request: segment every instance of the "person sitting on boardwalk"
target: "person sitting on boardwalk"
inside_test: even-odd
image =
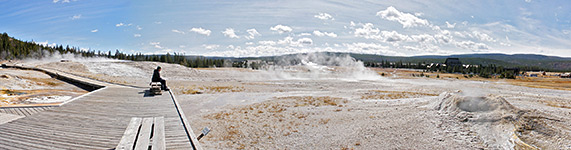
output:
[[[166,85],[166,80],[162,79],[160,75],[161,68],[159,65],[154,71],[152,78],[152,82],[160,82],[161,84],[161,89],[167,91],[169,90]]]

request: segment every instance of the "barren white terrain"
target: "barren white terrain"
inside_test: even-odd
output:
[[[163,69],[162,76],[167,79],[167,84],[176,94],[196,134],[204,127],[208,127],[213,131],[199,141],[205,149],[531,149],[535,148],[548,149],[571,149],[571,91],[533,88],[511,85],[501,82],[470,81],[453,79],[432,79],[424,78],[402,79],[392,75],[382,76],[349,57],[324,58],[320,56],[311,56],[300,63],[258,70],[227,68],[193,69],[178,65],[152,62],[108,61],[36,62],[23,64],[37,67],[53,69],[109,82],[144,87],[148,86],[154,68],[160,65]]]

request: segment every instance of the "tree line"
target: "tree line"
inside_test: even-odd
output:
[[[174,52],[176,53],[170,54],[170,53],[158,55],[154,54],[152,55],[148,55],[140,53],[132,54],[127,54],[123,53],[118,50],[116,50],[114,55],[111,55],[111,51],[106,54],[98,55],[104,57],[122,60],[141,61],[148,61],[161,62],[175,64],[180,64],[180,65],[195,68],[197,68],[224,67],[226,60],[222,59],[212,59],[200,56],[187,56],[183,54]]]
[[[59,55],[68,54],[78,54],[84,57],[92,57],[96,56],[95,51],[81,51],[77,48],[68,46],[58,45],[53,46],[41,45],[34,42],[22,41],[9,36],[7,33],[2,33],[0,36],[0,59],[5,60],[23,59],[30,58],[35,58],[37,59],[51,56],[55,54],[61,54]]]
[[[452,73],[463,74],[467,76],[472,76],[476,75],[485,78],[490,78],[494,77],[512,79],[521,74],[521,71],[528,71],[537,70],[537,69],[541,70],[541,68],[535,67],[522,67],[508,68],[492,64],[486,65],[451,65],[447,66],[440,63],[428,63],[424,62],[420,63],[409,63],[401,61],[395,62],[391,62],[384,60],[380,62],[364,62],[365,66],[368,67],[394,68],[420,69],[424,72],[429,72]]]

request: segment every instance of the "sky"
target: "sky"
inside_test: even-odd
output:
[[[120,0],[0,0],[0,31],[19,39],[45,45],[68,45],[87,50],[112,51],[119,50],[126,53],[158,54],[173,53],[192,55],[243,57],[258,56],[268,56],[312,52],[343,52],[400,56],[466,54],[476,53],[538,54],[567,57],[571,57],[571,0],[464,0],[460,1],[446,0],[388,0],[384,1],[368,0],[244,0],[237,1],[229,0],[163,0],[159,1],[143,0],[132,1]]]

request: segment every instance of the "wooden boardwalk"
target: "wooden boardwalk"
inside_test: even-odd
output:
[[[26,117],[19,119],[0,125],[0,149],[112,149],[116,147],[120,140],[132,117],[164,117],[166,149],[194,149],[189,136],[186,132],[184,123],[180,116],[174,101],[169,92],[165,92],[161,95],[151,96],[146,89],[120,86],[105,84],[107,87],[96,91],[65,104],[59,107],[55,107],[38,112],[18,115],[25,115]],[[199,146],[195,149],[201,149],[197,142],[193,146]],[[18,111],[12,112],[18,114]],[[86,81],[89,79],[81,79]]]
[[[0,113],[17,115],[24,116],[29,116],[46,110],[54,108],[53,106],[39,106],[35,107],[24,107],[6,108],[2,108],[0,109]]]

